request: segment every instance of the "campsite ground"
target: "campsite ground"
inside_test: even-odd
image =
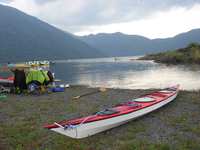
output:
[[[72,97],[85,93],[97,90],[98,89],[87,88],[83,86],[76,86],[69,88],[63,93],[46,94],[41,96],[10,95],[5,99],[0,101],[0,149],[5,150],[33,150],[66,150],[109,150],[136,149],[140,150],[151,149],[161,150],[176,149],[200,149],[200,91],[193,92],[185,91],[181,91],[175,101],[160,109],[154,112],[121,126],[84,139],[78,140],[67,137],[47,130],[42,127],[45,123],[52,123],[64,119],[68,119],[87,115],[131,98],[135,98],[154,90],[129,90],[109,89],[105,92],[99,93],[81,98],[77,100],[73,100]]]

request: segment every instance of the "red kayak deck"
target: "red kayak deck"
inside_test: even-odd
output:
[[[6,81],[6,80],[10,81],[14,81],[14,77],[12,77],[4,78],[0,77],[0,81],[3,80],[1,81]]]
[[[76,119],[66,120],[57,123],[60,124],[62,126],[73,125],[77,125],[77,124],[93,122],[97,121],[111,118],[119,116],[124,115],[149,107],[167,99],[172,96],[176,94],[176,90],[178,89],[178,85],[174,90],[170,91],[167,92],[163,90],[163,92],[161,91],[155,92],[139,97],[138,99],[142,99],[142,98],[146,99],[148,98],[152,101],[143,102],[137,101],[137,99],[134,99],[130,101],[116,105],[115,107],[110,108],[103,111],[98,112],[94,115],[89,116]],[[45,125],[44,128],[46,128],[50,129],[59,127],[59,126],[55,124],[51,124],[49,125]]]

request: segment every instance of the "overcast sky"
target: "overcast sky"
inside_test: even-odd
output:
[[[200,28],[200,0],[0,0],[0,2],[5,4],[16,8],[29,14],[37,17],[49,23],[62,29],[75,34],[82,35],[93,33],[106,32],[106,33],[121,32],[128,34],[136,34],[145,36],[151,38],[159,38],[170,37],[175,35],[179,33],[185,32],[195,28]]]

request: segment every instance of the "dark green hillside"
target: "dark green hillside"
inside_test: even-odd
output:
[[[36,18],[28,15],[18,10],[11,7],[0,5],[0,62],[7,61],[23,61],[33,59],[58,59],[75,58],[98,57],[104,56],[94,48],[91,47],[87,44],[81,41],[74,36],[69,33],[64,32]]]
[[[173,51],[169,51],[161,53],[148,55],[140,59],[156,60],[155,61],[157,62],[171,64],[200,64],[200,45],[196,43],[191,43],[193,44],[190,44],[185,48],[178,49]]]

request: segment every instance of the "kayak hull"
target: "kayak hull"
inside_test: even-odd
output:
[[[139,117],[158,109],[174,100],[176,97],[178,93],[178,91],[175,91],[174,93],[169,96],[165,99],[158,102],[154,104],[132,112],[114,117],[109,118],[101,120],[94,121],[85,123],[82,123],[78,124],[66,129],[61,126],[59,127],[49,129],[51,130],[69,137],[78,139],[87,137],[101,132],[107,130],[121,125]]]

